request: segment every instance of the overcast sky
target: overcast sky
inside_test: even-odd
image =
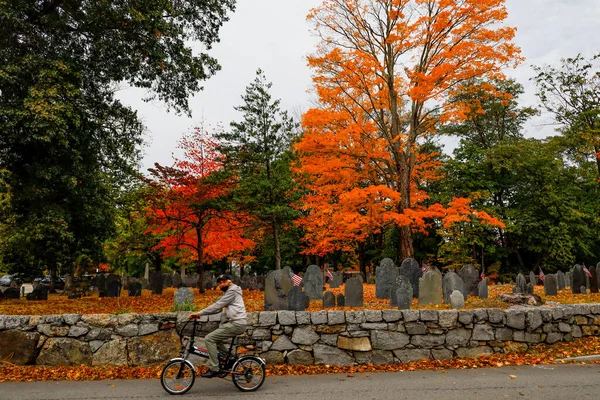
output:
[[[133,89],[122,90],[118,95],[125,103],[137,110],[148,130],[143,166],[144,170],[157,162],[168,165],[172,164],[172,156],[181,135],[203,121],[207,124],[214,125],[221,123],[225,125],[240,117],[233,107],[241,103],[240,97],[249,83],[253,80],[256,70],[260,68],[264,70],[268,79],[273,82],[272,95],[282,100],[282,107],[295,114],[305,110],[310,106],[310,97],[307,93],[311,86],[310,72],[306,65],[306,55],[314,51],[316,41],[305,18],[310,9],[320,4],[322,0],[238,0],[237,10],[223,27],[220,34],[221,42],[212,49],[211,54],[219,60],[222,70],[204,84],[205,89],[189,100],[193,114],[191,118],[167,112],[166,108],[159,102],[146,103],[141,100],[144,96],[144,91]],[[524,105],[536,105],[535,89],[529,80],[533,75],[531,65],[555,64],[562,58],[582,53],[587,57],[600,52],[600,0],[506,0],[509,14],[508,24],[518,29],[515,41],[521,48],[526,61],[514,71],[505,71],[525,86],[526,93],[521,100]],[[550,121],[546,115],[531,122],[527,127],[527,136],[541,137],[551,134],[553,128],[546,126]],[[446,141],[449,152],[452,148],[453,141]]]

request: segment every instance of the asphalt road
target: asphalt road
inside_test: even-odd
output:
[[[241,393],[228,381],[217,379],[197,379],[193,388],[183,398],[221,399],[316,400],[409,399],[413,400],[456,399],[545,399],[600,399],[600,364],[587,365],[559,365],[524,367],[509,367],[489,369],[403,372],[356,374],[352,378],[344,374],[307,376],[268,377],[262,388],[256,393]],[[82,400],[105,399],[119,400],[132,399],[161,399],[171,397],[162,388],[157,380],[131,381],[51,382],[16,383],[0,383],[0,399],[37,400]]]

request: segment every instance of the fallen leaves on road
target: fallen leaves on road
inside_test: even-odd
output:
[[[348,377],[354,377],[356,373],[432,370],[462,369],[483,368],[489,368],[513,365],[518,366],[556,363],[557,359],[582,355],[600,354],[600,337],[588,337],[570,342],[551,345],[538,345],[533,347],[525,354],[510,353],[506,354],[497,354],[476,358],[443,360],[425,360],[409,363],[378,365],[368,364],[352,366],[315,365],[308,366],[292,365],[267,366],[267,373],[271,376],[328,374],[344,373]],[[126,379],[154,379],[159,378],[163,366],[143,367],[91,367],[87,366],[63,367],[17,366],[4,362],[0,363],[0,382],[21,382],[59,380],[103,380]],[[513,379],[517,375],[508,375]],[[600,361],[595,361],[594,364],[600,364]]]

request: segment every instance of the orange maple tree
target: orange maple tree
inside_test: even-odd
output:
[[[150,205],[147,210],[151,232],[163,237],[157,247],[162,250],[164,256],[178,255],[182,261],[195,261],[199,278],[198,287],[203,290],[203,274],[205,265],[227,257],[235,257],[249,261],[241,256],[244,251],[254,246],[254,242],[247,234],[249,218],[246,214],[230,210],[224,198],[231,188],[231,183],[214,177],[221,167],[221,155],[216,151],[217,143],[202,129],[197,128],[191,133],[182,138],[180,145],[184,152],[184,158],[176,161],[173,167],[165,167],[158,164],[151,170],[152,178],[148,181],[153,190],[149,200]]]
[[[308,57],[319,105],[303,115],[304,135],[296,147],[300,154],[299,176],[311,192],[302,206],[309,215],[298,221],[308,233],[307,240],[313,253],[329,253],[338,243],[359,242],[386,223],[399,226],[401,257],[413,256],[412,231],[423,228],[426,218],[456,218],[457,212],[439,204],[425,206],[427,183],[439,178],[434,159],[420,151],[420,143],[436,133],[440,124],[460,118],[464,112],[449,101],[452,91],[478,77],[503,79],[502,68],[520,62],[519,49],[511,42],[516,29],[502,25],[507,15],[503,0],[324,0],[322,5],[312,10],[308,16],[321,40],[316,54]],[[481,218],[490,223],[498,223],[482,213]]]

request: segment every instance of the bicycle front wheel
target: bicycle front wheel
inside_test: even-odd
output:
[[[258,390],[262,385],[266,377],[266,372],[265,365],[260,360],[253,357],[246,357],[238,360],[235,364],[232,370],[232,380],[237,389],[244,392],[250,392]]]
[[[172,360],[164,368],[161,375],[161,384],[166,392],[172,395],[181,395],[187,392],[193,386],[195,379],[195,371],[190,365],[183,361],[177,360]]]

